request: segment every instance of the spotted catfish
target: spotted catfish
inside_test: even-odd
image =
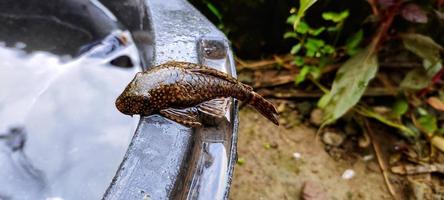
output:
[[[226,104],[223,97],[233,97],[244,102],[252,106],[264,116],[277,125],[279,116],[273,104],[254,92],[251,87],[240,82],[227,74],[208,67],[191,63],[171,61],[152,68],[151,70],[137,73],[135,77],[129,84],[120,96],[116,99],[116,106],[119,111],[125,114],[130,115],[140,114],[145,116],[155,114],[159,114],[178,123],[191,127],[198,127],[202,125],[203,114],[218,117],[224,116]]]

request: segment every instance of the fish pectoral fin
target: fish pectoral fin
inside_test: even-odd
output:
[[[160,110],[160,114],[165,117],[171,120],[189,127],[198,127],[202,126],[202,123],[201,123],[199,118],[197,109],[193,107],[190,108],[180,109],[171,108]]]
[[[198,111],[204,114],[214,117],[220,118],[224,116],[226,112],[227,106],[228,108],[229,99],[227,98],[218,98],[216,99],[215,99],[208,101],[202,103],[197,106]]]

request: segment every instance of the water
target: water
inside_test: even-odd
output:
[[[15,34],[9,30],[0,31],[0,183],[0,199],[100,199],[114,176],[122,160],[139,119],[123,115],[116,110],[114,103],[115,99],[133,77],[136,72],[140,70],[138,53],[129,32],[115,28],[104,37],[90,37],[86,28],[69,26],[65,23],[48,18],[33,18],[33,20],[44,19],[42,24],[55,22],[54,26],[46,25],[42,31],[47,31],[48,35],[38,34],[38,30],[28,26],[26,31],[20,32],[8,39],[8,34]],[[13,27],[22,23],[29,24],[29,18],[13,18],[0,15],[0,21],[9,20],[9,24],[1,25]],[[36,37],[32,37],[33,30],[37,30]],[[98,1],[90,3],[97,8]],[[73,38],[78,33],[86,33]],[[109,16],[110,12],[102,12]],[[37,22],[36,27],[41,27]]]
[[[4,144],[0,149],[0,159],[6,159],[1,162],[0,181],[0,196],[13,197],[20,199],[33,199],[35,195],[45,197],[58,196],[67,199],[84,199],[99,198],[107,188],[118,166],[122,159],[136,125],[137,119],[122,115],[115,108],[114,103],[115,99],[132,78],[135,72],[134,68],[126,69],[112,66],[103,59],[81,57],[69,62],[63,63],[58,56],[40,51],[26,55],[23,51],[0,47],[0,59],[5,60],[0,67],[0,133],[8,136],[13,128],[22,128],[27,139],[21,150],[16,151]],[[13,170],[18,168],[32,168],[32,171],[38,171],[37,176],[27,170]],[[134,50],[132,45],[118,53],[128,53]],[[19,191],[37,191],[23,193]],[[9,141],[7,137],[2,139]]]

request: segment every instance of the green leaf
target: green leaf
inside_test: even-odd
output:
[[[373,79],[377,71],[378,67],[377,55],[374,51],[374,43],[359,52],[344,63],[338,71],[334,80],[331,91],[325,94],[318,102],[318,106],[324,110],[324,125],[332,123],[343,115],[358,102],[367,87],[370,80]]]
[[[298,74],[296,75],[295,80],[295,85],[297,85],[304,81],[305,81],[306,77],[309,73],[310,71],[310,67],[308,66],[304,66]]]
[[[296,38],[297,40],[297,34],[294,32],[286,32],[283,37],[286,39],[289,38]]]
[[[297,21],[295,20],[299,20],[296,18],[298,18],[296,14],[293,14],[288,17],[286,22],[291,25],[292,25]]]
[[[318,0],[300,0],[300,7],[294,20],[293,21],[293,26],[294,30],[296,30],[301,20],[305,15],[305,13],[309,7],[310,7]]]
[[[438,129],[437,134],[441,136],[444,136],[444,127],[442,127]]]
[[[322,13],[322,15],[323,19],[329,21],[334,21],[332,22],[338,23],[343,21],[349,16],[349,12],[350,11],[346,10],[339,13],[333,12],[326,12]]]
[[[324,40],[312,38],[308,38],[307,40],[307,44],[310,45],[314,46],[315,48],[319,48],[325,45],[325,44]]]
[[[321,71],[319,67],[312,66],[310,69],[310,75],[313,79],[317,79],[320,78],[321,74]]]
[[[308,38],[304,46],[306,48],[307,52],[307,56],[314,57],[317,51],[318,53],[319,49],[325,45],[325,42],[323,40],[312,38]]]
[[[307,49],[306,52],[306,56],[309,57],[314,57],[316,53],[317,52],[311,49]]]
[[[418,114],[422,116],[428,115],[427,109],[426,111],[424,108],[421,107],[418,107],[417,110]]]
[[[408,110],[409,106],[407,101],[404,99],[397,99],[392,108],[394,114],[399,117],[400,116],[404,115]]]
[[[440,56],[439,51],[443,49],[440,45],[433,41],[433,39],[427,36],[419,34],[411,33],[407,33],[409,34],[402,34],[401,37],[403,41],[405,48],[409,50],[425,60],[427,60],[434,65],[439,62],[440,62]]]
[[[442,66],[442,63],[440,61],[433,64],[427,60],[423,60],[423,66],[426,71],[427,71],[427,75],[430,79],[431,78],[437,73],[441,70]]]
[[[421,116],[418,120],[418,122],[423,129],[428,133],[433,133],[438,129],[437,124],[437,120],[435,116],[429,114],[427,115]]]
[[[315,3],[316,3],[317,0],[300,0],[300,7],[298,11],[298,14],[303,13],[300,15],[303,15],[309,7],[310,7]]]
[[[219,20],[220,21],[221,21],[223,17],[222,18],[222,14],[219,11],[215,5],[209,2],[206,3],[208,8],[214,16],[215,15]]]
[[[295,78],[295,85],[297,85],[301,83],[306,80],[306,78],[309,74],[312,78],[316,79],[320,77],[321,72],[319,68],[315,66],[309,65],[305,65],[298,74]]]
[[[294,64],[297,66],[301,66],[304,65],[304,58],[300,56],[296,56],[294,60]]]
[[[402,81],[400,85],[401,88],[406,89],[415,90],[419,90],[424,88],[428,86],[431,81],[425,69],[421,68],[416,68],[418,69],[413,69],[407,73],[407,74]]]
[[[354,34],[348,40],[347,38],[346,45],[346,50],[347,54],[351,56],[355,54],[357,52],[357,48],[361,42],[363,38],[363,31],[361,28],[359,31]]]
[[[245,158],[241,157],[240,156],[237,160],[237,164],[240,166],[244,165],[246,161]]]
[[[333,54],[335,52],[335,48],[333,46],[329,45],[325,45],[322,50],[323,53],[328,54]]]
[[[308,31],[310,35],[317,36],[322,33],[325,29],[325,27],[321,27],[317,29],[309,29],[309,31]]]
[[[384,116],[381,115],[363,106],[357,105],[353,110],[362,115],[371,118],[375,119],[387,125],[398,129],[404,137],[409,138],[417,138],[418,134],[417,130],[414,126],[412,127],[407,124],[407,126],[397,121],[394,121],[390,120]]]
[[[329,32],[335,32],[339,30],[339,27],[328,27],[327,30]]]
[[[309,31],[310,27],[308,24],[302,21],[302,22],[299,23],[295,30],[296,32],[301,34],[305,34]]]
[[[440,71],[442,67],[442,63],[438,62],[433,65],[427,60],[423,60],[423,64],[424,68],[414,69],[408,72],[402,81],[400,85],[402,89],[418,90],[422,89],[426,87],[431,83],[431,79],[433,78],[436,73]]]
[[[290,53],[293,54],[297,54],[300,50],[302,46],[302,45],[303,44],[299,43],[295,45],[294,45],[291,50]]]

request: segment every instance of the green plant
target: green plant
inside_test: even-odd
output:
[[[444,127],[432,110],[444,111],[444,99],[442,82],[436,96],[436,84],[442,80],[444,73],[442,55],[444,48],[428,36],[419,33],[417,24],[425,24],[429,22],[427,11],[420,6],[409,1],[400,0],[386,1],[369,1],[373,11],[370,21],[373,27],[377,27],[374,32],[366,33],[361,29],[352,34],[345,36],[342,30],[349,15],[347,10],[338,13],[330,12],[322,12],[322,18],[332,23],[332,26],[314,28],[304,21],[303,17],[308,8],[300,9],[298,13],[294,8],[286,22],[293,25],[293,30],[285,34],[284,38],[293,38],[297,40],[290,53],[294,55],[294,64],[301,68],[295,79],[296,84],[303,82],[308,77],[326,93],[318,101],[318,107],[322,108],[324,112],[323,126],[333,123],[352,109],[356,114],[377,120],[388,126],[398,129],[401,134],[410,140],[418,138],[420,131],[428,138],[432,144],[444,151],[444,138],[441,137]],[[422,60],[422,67],[411,69],[399,84],[400,91],[403,95],[393,104],[391,113],[387,115],[381,115],[362,103],[356,106],[360,101],[371,80],[377,75],[379,66],[378,54],[383,46],[400,40],[406,51],[410,51]],[[316,81],[322,74],[323,67],[332,63],[341,64],[331,85],[331,89],[327,90]],[[400,16],[412,26],[408,28],[398,28],[394,22],[394,16]],[[323,34],[336,34],[336,39],[329,43],[322,39]],[[365,35],[370,35],[366,48],[360,48]],[[339,36],[348,38],[344,44],[337,44]],[[426,94],[434,94],[435,96],[425,100]],[[336,62],[346,59],[342,64]],[[438,17],[443,16],[442,12],[438,13]],[[435,14],[440,9],[434,9]]]
[[[336,46],[337,40],[343,27],[345,21],[349,15],[348,9],[339,13],[333,12],[326,12],[322,13],[322,18],[327,21],[331,22],[333,25],[328,27],[324,26],[315,28],[309,25],[303,18],[308,7],[314,4],[315,0],[309,3],[301,1],[301,6],[299,10],[292,8],[290,12],[291,14],[287,19],[288,24],[292,25],[293,30],[285,33],[283,38],[291,38],[297,41],[293,46],[290,53],[294,55],[294,64],[300,68],[300,73],[295,78],[295,84],[297,85],[305,81],[308,76],[314,79],[320,78],[322,69],[327,65],[332,63],[335,60],[338,49],[342,48],[346,50],[347,54],[352,55],[356,53],[363,36],[363,31],[361,30],[348,39],[344,47]],[[325,41],[321,35],[325,32],[336,35],[336,40],[331,44]]]
[[[219,11],[218,7],[211,2],[207,0],[204,0],[203,2],[212,15],[214,15],[217,19],[217,21],[216,26],[226,34],[230,33],[229,32],[229,31],[225,26],[223,22],[223,16],[221,12]]]

